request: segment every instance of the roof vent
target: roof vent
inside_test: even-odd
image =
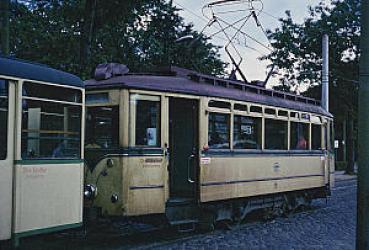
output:
[[[112,77],[124,75],[129,73],[129,69],[126,65],[115,63],[106,63],[104,64],[100,64],[96,67],[95,72],[95,80],[104,80],[112,78]]]

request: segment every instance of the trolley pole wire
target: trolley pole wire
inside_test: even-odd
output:
[[[358,203],[357,208],[357,228],[356,249],[369,249],[369,0],[362,0],[361,3],[362,12],[361,21],[362,28],[361,29],[361,44],[360,73],[359,102],[359,135],[358,139],[359,143],[358,178],[358,188],[357,199]]]

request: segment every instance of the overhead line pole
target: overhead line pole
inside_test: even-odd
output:
[[[323,59],[322,76],[322,105],[323,109],[329,112],[329,38],[327,34],[323,34],[322,45],[322,54]]]
[[[359,149],[358,172],[357,217],[357,228],[356,249],[369,249],[369,0],[362,0],[361,3],[362,12],[361,19],[361,47],[360,70],[359,104]]]

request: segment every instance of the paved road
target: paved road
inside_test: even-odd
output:
[[[113,226],[107,225],[90,234],[86,239],[81,231],[70,232],[48,236],[40,236],[24,239],[22,243],[22,249],[35,250],[54,249],[52,250],[78,249],[82,250],[87,249],[119,250],[124,249],[204,249],[289,249],[355,249],[356,200],[356,179],[346,179],[338,182],[332,197],[328,199],[328,203],[324,200],[314,201],[312,209],[294,214],[286,218],[278,218],[272,221],[265,222],[261,220],[251,222],[235,227],[231,230],[219,229],[211,233],[180,235],[173,233],[173,230],[158,230],[151,232],[136,233],[131,236],[126,235],[132,234],[132,230],[142,230],[144,226],[128,227],[123,223],[118,223]]]

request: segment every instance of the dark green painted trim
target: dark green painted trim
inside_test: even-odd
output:
[[[55,159],[42,160],[39,159],[35,160],[16,160],[13,162],[17,165],[45,165],[54,164],[58,165],[67,164],[79,164],[84,163],[84,160],[79,159],[77,160],[71,160]]]
[[[39,229],[32,230],[20,233],[17,233],[13,234],[13,238],[17,239],[34,235],[42,234],[46,234],[64,230],[69,229],[77,228],[82,226],[83,225],[82,221],[81,223],[77,223],[64,225],[47,228]]]

